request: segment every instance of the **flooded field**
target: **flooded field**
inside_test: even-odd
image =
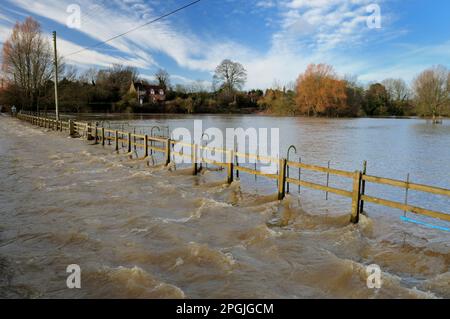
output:
[[[94,146],[83,140],[68,138],[67,134],[50,131],[0,115],[0,298],[334,298],[450,298],[450,233],[401,222],[402,212],[368,205],[359,225],[349,225],[350,202],[332,195],[327,202],[323,193],[302,189],[299,196],[297,188],[282,202],[276,201],[276,183],[246,175],[231,185],[224,184],[224,173],[207,170],[199,176],[192,177],[189,170],[179,169],[172,171],[160,166],[148,167],[144,162],[129,160],[124,154],[118,155],[109,147]],[[206,127],[280,127],[283,153],[291,143],[296,145],[304,162],[325,165],[329,159],[333,167],[351,170],[360,169],[363,160],[369,161],[369,174],[404,179],[409,172],[414,182],[450,188],[450,125],[433,126],[419,120],[324,120],[246,116],[200,116]],[[180,116],[155,116],[126,119],[127,125],[143,131],[154,125],[191,128],[194,117]],[[422,196],[411,192],[410,202],[448,213],[450,205],[449,198]],[[82,288],[71,290],[66,287],[66,266],[77,263],[82,269]],[[378,264],[382,270],[382,289],[367,289],[366,265]],[[386,197],[402,201],[403,192],[384,188],[367,191],[384,192]],[[313,175],[310,180],[323,180],[323,175]],[[331,180],[332,185],[341,185],[339,180]],[[447,227],[444,222],[430,221]]]

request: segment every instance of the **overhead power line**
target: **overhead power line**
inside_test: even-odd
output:
[[[85,47],[79,50],[66,55],[66,57],[68,57],[99,46],[107,43],[118,38],[128,34],[146,26],[161,20],[176,13],[194,5],[201,1],[202,0],[196,0],[165,14],[148,22],[138,26],[120,34],[108,39],[90,46]]]

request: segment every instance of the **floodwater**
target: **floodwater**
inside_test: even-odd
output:
[[[0,116],[0,298],[450,298],[450,233],[400,221],[403,212],[366,204],[367,216],[362,216],[359,225],[349,225],[350,201],[330,194],[327,201],[324,193],[291,187],[291,194],[282,202],[276,201],[276,182],[244,175],[230,186],[224,184],[224,173],[209,169],[194,178],[183,166],[171,169],[130,159],[123,154],[117,155],[110,146],[95,145],[13,119]],[[361,169],[362,160],[368,160],[368,172],[374,175],[402,179],[410,172],[411,181],[450,188],[450,125],[434,126],[420,120],[361,119],[339,120],[245,116],[152,116],[126,119],[126,123],[140,131],[156,125],[191,128],[194,119],[204,119],[204,127],[279,127],[283,154],[290,144],[295,144],[303,162],[321,165],[350,170]],[[408,202],[449,213],[450,203],[448,198],[409,193]],[[368,289],[366,266],[378,264],[382,271],[382,289]],[[81,289],[68,289],[66,267],[77,263],[81,268]],[[403,202],[405,194],[395,189],[368,187],[368,193]],[[324,183],[326,176],[302,172],[302,178]],[[349,187],[348,183],[331,176],[330,186]],[[426,219],[428,223],[449,227],[448,223]],[[291,170],[293,177],[299,172]]]

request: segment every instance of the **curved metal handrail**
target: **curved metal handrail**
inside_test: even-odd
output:
[[[297,148],[293,145],[292,145],[288,148],[287,155],[287,161],[289,162],[290,157],[290,153],[293,149],[294,150],[294,154],[297,155]],[[287,182],[287,193],[291,192],[290,191],[290,184],[291,183]],[[287,177],[289,180],[290,174],[290,170],[288,165],[287,170]]]

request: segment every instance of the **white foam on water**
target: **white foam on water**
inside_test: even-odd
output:
[[[73,183],[68,185],[54,186],[47,187],[46,186],[45,191],[49,192],[60,191],[69,190],[74,188],[78,186],[78,184],[77,183]]]
[[[147,228],[134,228],[129,232],[134,233],[139,233],[148,232],[149,229]]]

